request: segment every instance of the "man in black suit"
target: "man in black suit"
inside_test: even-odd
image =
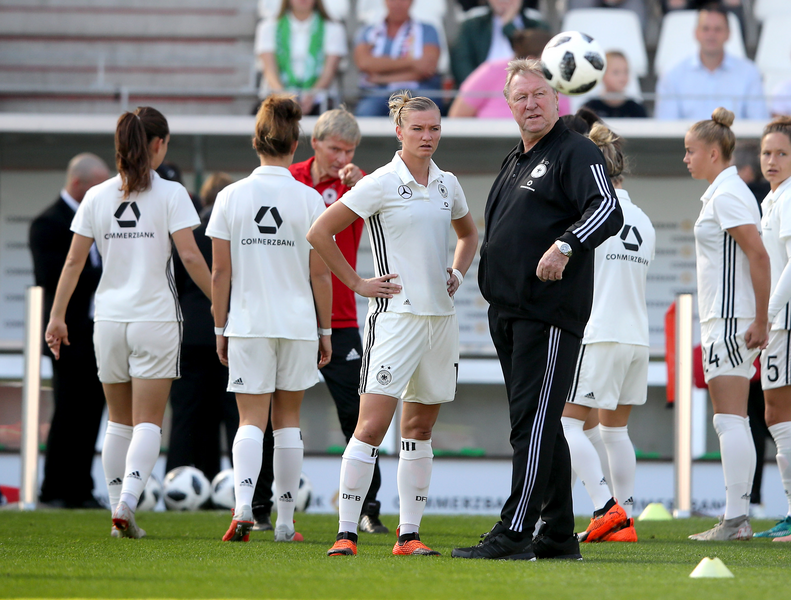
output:
[[[96,442],[105,401],[101,384],[98,379],[93,340],[93,297],[101,275],[101,264],[98,252],[94,245],[70,302],[66,315],[70,344],[61,348],[60,360],[53,360],[53,387],[55,407],[48,437],[40,501],[54,508],[101,508],[93,496],[94,483],[91,474]],[[85,153],[73,157],[68,166],[65,185],[57,201],[37,217],[31,225],[29,239],[34,264],[35,284],[44,288],[44,323],[48,320],[58,282],[72,239],[70,226],[76,211],[87,190],[109,178],[109,171],[103,160],[92,154]],[[45,352],[51,356],[45,344]]]

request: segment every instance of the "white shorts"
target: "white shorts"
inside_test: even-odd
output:
[[[128,382],[131,378],[144,379],[175,379],[180,377],[180,356],[182,329],[180,322],[135,322],[125,323],[109,321],[96,321],[93,336],[98,369],[98,378],[102,383],[111,384]]]
[[[704,375],[706,383],[716,377],[725,375],[743,377],[750,379],[755,373],[754,362],[759,353],[758,349],[747,349],[744,334],[752,323],[752,319],[742,319],[730,318],[728,319],[712,319],[701,323],[701,340]]]
[[[607,410],[615,410],[618,405],[644,405],[647,398],[647,378],[649,354],[649,348],[646,346],[606,342],[581,345],[575,376],[569,395],[569,402],[583,406]]]
[[[764,390],[778,388],[791,385],[791,331],[783,329],[770,331],[768,345],[761,353],[761,385]]]
[[[228,337],[229,380],[227,390],[231,392],[247,394],[268,394],[276,390],[291,391],[300,391],[308,389],[318,382],[318,340],[295,340],[276,338],[254,338]]]
[[[371,313],[367,316],[363,344],[364,350],[360,381],[360,394],[378,394],[401,398],[405,401],[426,404],[435,404],[453,401],[455,397],[459,358],[459,332],[456,315],[442,316],[418,316],[406,313],[385,313]]]

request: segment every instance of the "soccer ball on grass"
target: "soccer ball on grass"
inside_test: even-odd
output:
[[[166,475],[163,486],[165,503],[168,510],[187,510],[191,511],[199,509],[209,498],[211,493],[211,487],[209,481],[199,469],[189,466],[182,466],[174,469]]]
[[[218,473],[211,482],[211,496],[212,502],[216,508],[231,509],[235,508],[234,474],[232,469],[227,469]]]
[[[606,58],[600,44],[590,36],[577,31],[567,31],[558,34],[549,41],[542,52],[541,61],[545,77],[552,87],[559,92],[569,95],[578,95],[586,93],[595,87],[601,80],[606,68]]]
[[[163,489],[158,479],[153,474],[150,475],[145,487],[138,501],[137,511],[153,511],[156,507],[163,494]]]

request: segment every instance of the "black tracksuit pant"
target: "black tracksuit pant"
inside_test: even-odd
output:
[[[356,427],[359,414],[360,401],[359,392],[359,383],[361,367],[362,346],[358,328],[334,329],[331,337],[332,347],[331,362],[320,370],[335,403],[341,428],[348,443]],[[273,506],[271,489],[274,479],[274,474],[272,462],[274,441],[270,417],[264,439],[264,450],[262,466],[255,492],[253,502],[254,512],[270,512]],[[363,505],[363,515],[369,503],[374,502],[381,484],[381,475],[377,458],[372,482]],[[356,358],[348,359],[351,350],[356,350]]]
[[[571,491],[571,465],[569,449],[563,433],[560,420],[573,377],[581,339],[569,332],[541,322],[505,315],[495,307],[489,307],[490,332],[503,370],[509,403],[513,457],[512,487],[501,513],[503,523],[509,528],[508,535],[517,538],[531,537],[539,516],[547,523],[545,533],[561,542],[575,531]]]

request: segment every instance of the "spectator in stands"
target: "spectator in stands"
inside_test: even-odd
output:
[[[591,99],[583,105],[602,118],[644,118],[648,116],[643,105],[628,97],[624,93],[629,81],[629,66],[627,58],[622,52],[615,50],[606,53],[607,67],[602,82],[605,91],[601,97]]]
[[[184,320],[181,353],[181,378],[174,381],[171,390],[172,425],[166,467],[168,472],[177,467],[188,465],[197,467],[211,480],[220,470],[220,430],[225,425],[228,455],[232,456],[231,447],[238,426],[239,418],[234,395],[226,391],[229,370],[217,360],[215,338],[210,310],[211,302],[189,276],[181,260],[177,256],[174,262],[176,284]],[[234,180],[226,173],[215,173],[208,177],[201,189],[202,208],[200,212],[201,224],[194,232],[197,245],[207,264],[212,265],[212,240],[204,234],[217,193]]]
[[[549,32],[538,29],[515,31],[510,40],[514,54],[508,58],[487,61],[477,67],[469,77],[462,83],[459,93],[450,108],[448,117],[512,118],[511,112],[503,93],[506,77],[506,68],[512,58],[538,58],[546,44],[552,37]],[[559,94],[559,115],[567,115],[570,111],[570,102],[568,97]]]
[[[598,8],[610,8],[630,10],[636,14],[644,28],[646,24],[646,11],[645,0],[567,0],[567,10]]]
[[[283,0],[281,10],[277,17],[261,21],[257,28],[255,40],[255,51],[260,61],[264,79],[262,83],[262,98],[273,92],[288,92],[297,94],[304,114],[319,114],[337,101],[336,77],[341,59],[348,54],[346,34],[343,25],[330,20],[321,0]]]
[[[764,100],[760,73],[751,61],[727,54],[724,49],[730,33],[726,11],[718,4],[707,4],[699,13],[695,36],[700,45],[699,54],[688,57],[669,70],[659,81],[657,87],[657,103],[655,115],[659,119],[674,119],[705,120],[719,105],[733,111],[738,119],[768,119],[768,111]]]
[[[97,437],[105,404],[104,394],[98,378],[93,339],[93,299],[101,274],[101,259],[94,244],[74,290],[72,301],[66,314],[66,322],[70,330],[70,345],[62,348],[59,360],[52,360],[54,409],[47,442],[40,501],[51,508],[101,508],[93,496],[94,483],[91,475]],[[90,188],[108,179],[109,171],[103,160],[93,154],[86,153],[75,156],[69,163],[65,183],[58,199],[32,222],[29,237],[36,285],[44,288],[44,315],[48,316],[51,311],[59,278],[72,241],[71,223],[82,199]],[[48,348],[46,354],[53,357]]]
[[[469,11],[469,10],[487,5],[487,0],[457,0],[457,2],[464,12]],[[523,0],[522,5],[524,9],[529,8],[538,10],[539,6],[539,0]]]
[[[413,0],[385,0],[387,14],[382,23],[365,27],[358,34],[353,57],[360,73],[360,83],[363,93],[356,110],[357,116],[385,116],[389,115],[388,100],[393,90],[411,90],[415,94],[430,97],[436,104],[441,105],[440,93],[441,81],[437,68],[440,51],[440,39],[437,30],[431,25],[412,20],[409,13]]]
[[[538,15],[533,11],[529,12],[522,5],[520,0],[489,0],[489,10],[481,16],[470,18],[462,23],[456,42],[451,52],[451,70],[457,84],[461,84],[480,65],[486,61],[501,59],[512,58],[512,49],[509,40],[517,30],[539,28],[549,31],[549,26],[543,21],[538,19]]]

